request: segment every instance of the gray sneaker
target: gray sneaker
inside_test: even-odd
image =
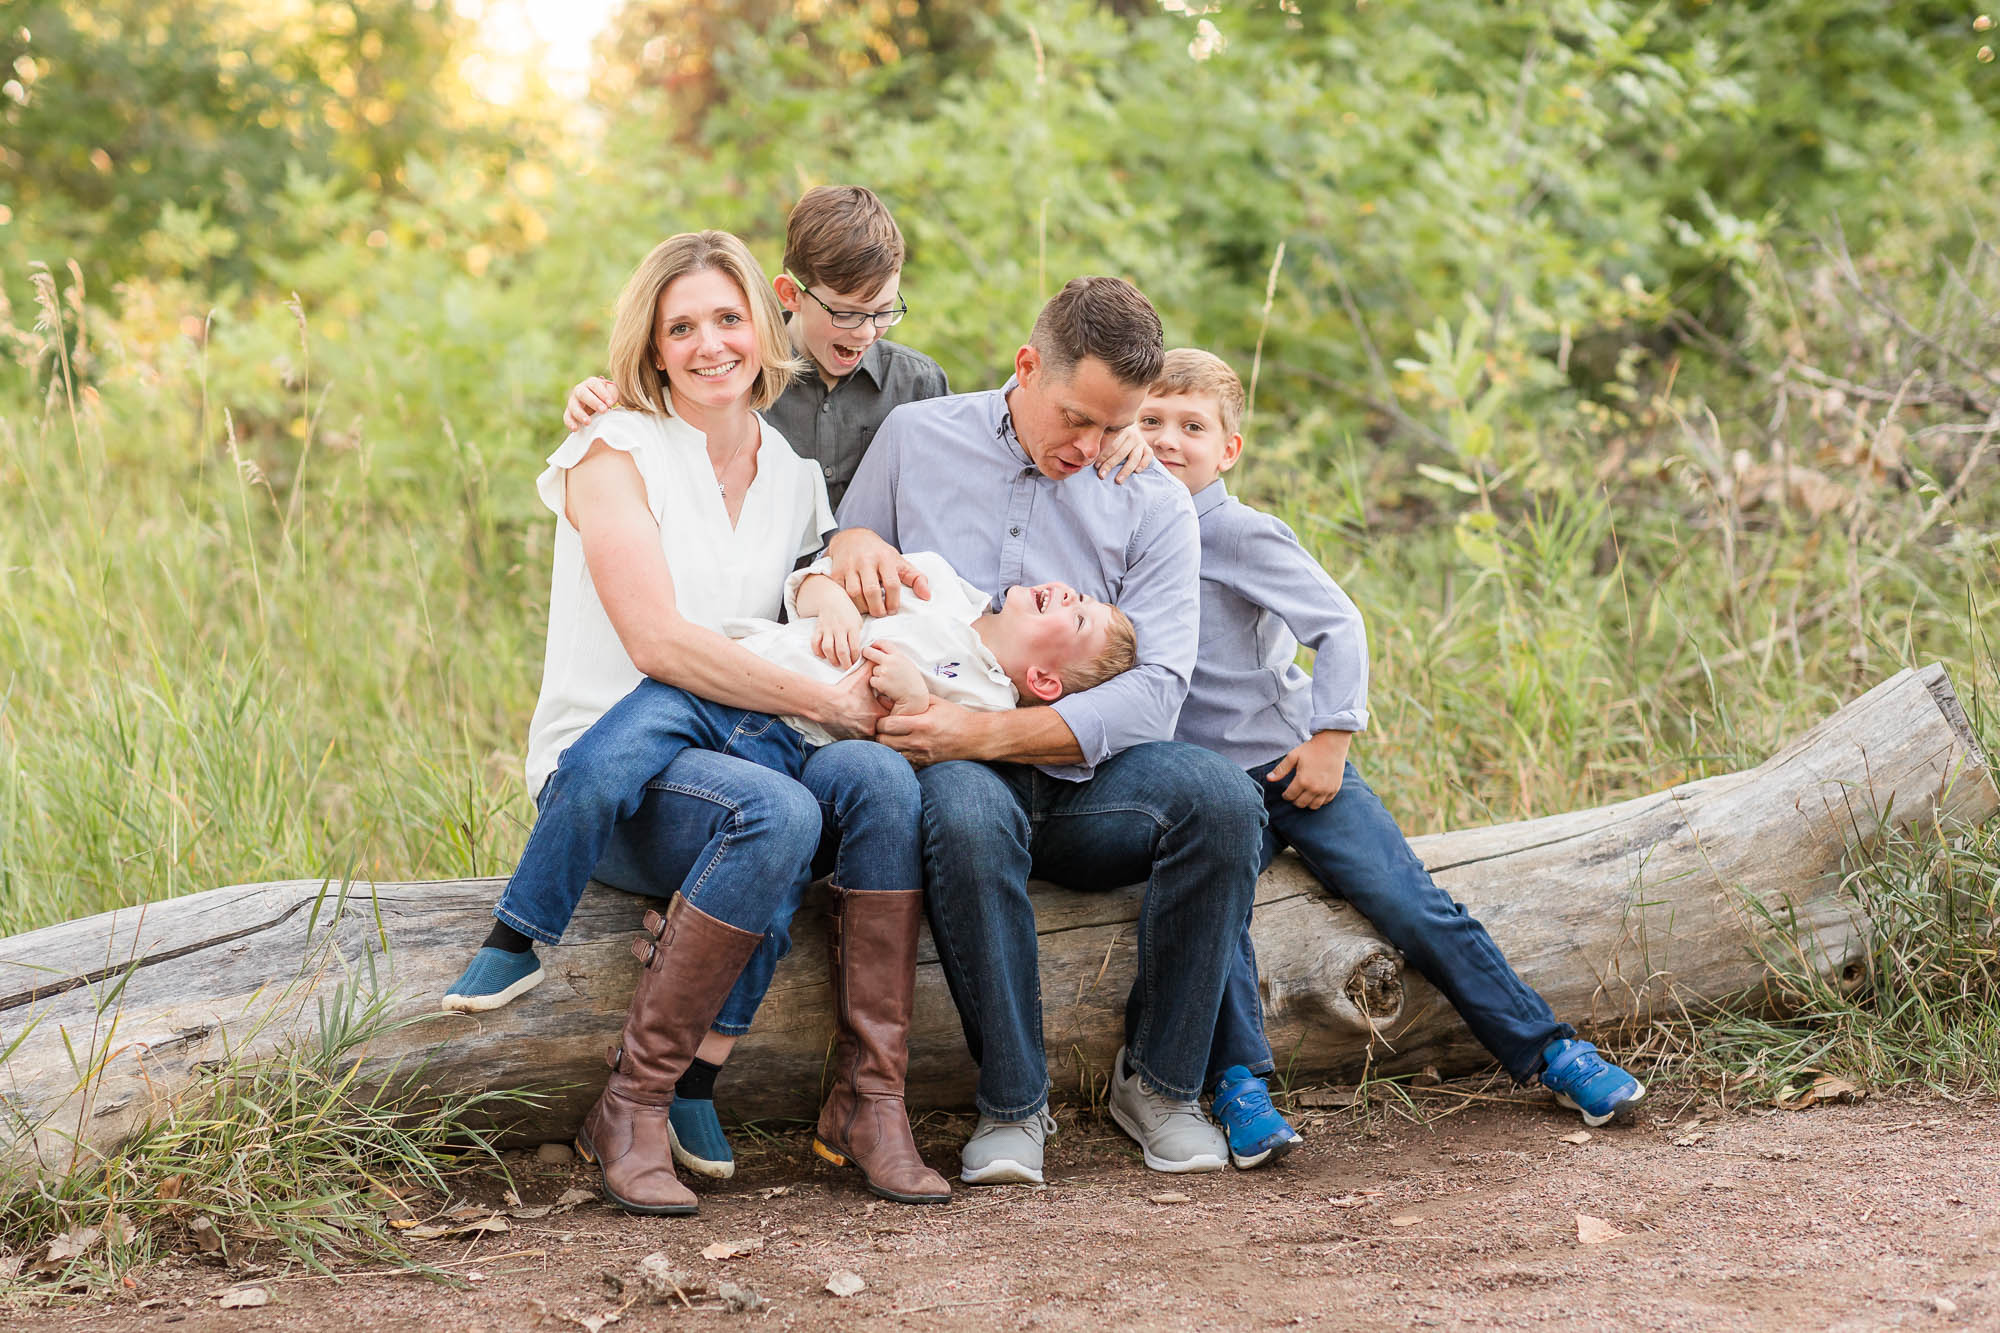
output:
[[[1147,1167],[1166,1173],[1193,1173],[1224,1170],[1228,1162],[1227,1137],[1194,1100],[1178,1100],[1148,1089],[1136,1073],[1127,1074],[1125,1052],[1121,1047],[1115,1063],[1107,1106],[1113,1120],[1141,1146]]]
[[[1054,1118],[1044,1108],[1023,1122],[1001,1122],[981,1113],[974,1132],[962,1150],[960,1180],[966,1184],[1043,1184],[1044,1143],[1058,1129]]]

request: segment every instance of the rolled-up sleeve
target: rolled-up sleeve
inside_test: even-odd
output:
[[[1231,564],[1232,582],[1242,597],[1280,617],[1301,644],[1315,651],[1312,679],[1310,731],[1360,731],[1366,729],[1369,661],[1365,629],[1360,611],[1349,597],[1302,546],[1289,528],[1277,519],[1261,514],[1261,520],[1242,533],[1240,546]]]
[[[1134,535],[1131,557],[1116,603],[1135,624],[1138,666],[1087,691],[1058,699],[1052,706],[1076,736],[1085,763],[1043,769],[1053,776],[1079,781],[1088,779],[1096,765],[1135,744],[1172,739],[1192,676],[1199,633],[1200,536],[1193,508],[1184,495],[1153,510]]]

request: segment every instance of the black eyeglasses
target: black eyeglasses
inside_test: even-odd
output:
[[[833,326],[842,329],[856,329],[870,321],[878,328],[890,327],[901,321],[908,311],[907,303],[899,297],[897,306],[889,310],[873,311],[835,310],[803,284],[798,284],[801,291],[808,295],[826,311]]]

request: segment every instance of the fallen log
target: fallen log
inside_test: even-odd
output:
[[[1,1161],[55,1165],[114,1144],[228,1056],[256,1055],[314,1035],[322,1001],[365,983],[384,988],[393,1017],[417,1019],[372,1042],[364,1078],[417,1067],[434,1089],[541,1087],[548,1100],[504,1129],[513,1143],[567,1137],[604,1081],[603,1049],[615,1035],[637,971],[628,947],[643,902],[593,884],[562,946],[545,952],[545,983],[509,1008],[479,1017],[432,1012],[485,929],[500,880],[410,884],[290,882],[231,887],[67,923],[0,941]],[[1414,846],[1440,882],[1478,914],[1521,973],[1578,1027],[1594,1032],[1752,991],[1777,955],[1806,958],[1837,979],[1858,965],[1866,927],[1839,889],[1842,869],[1889,831],[1984,822],[2000,808],[2000,795],[1941,666],[1901,671],[1756,767],[1603,808],[1418,838]],[[1350,1078],[1367,1063],[1383,1071],[1475,1068],[1487,1060],[1444,1001],[1361,921],[1286,854],[1261,879],[1254,927],[1272,1043],[1282,1070],[1299,1079]],[[1047,1047],[1059,1097],[1097,1092],[1116,1046],[1133,966],[1137,889],[1082,893],[1037,887]],[[730,1107],[747,1117],[808,1115],[817,1103],[830,1036],[823,935],[810,903],[756,1027],[731,1061]],[[969,1105],[974,1074],[928,937],[920,955],[910,1092],[917,1108]]]

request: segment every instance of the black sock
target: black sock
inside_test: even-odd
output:
[[[698,1058],[692,1060],[687,1070],[678,1080],[675,1087],[675,1098],[697,1100],[713,1100],[714,1084],[721,1067]]]
[[[494,947],[510,953],[522,953],[531,952],[534,940],[503,921],[496,920],[494,927],[482,944],[482,947]]]

